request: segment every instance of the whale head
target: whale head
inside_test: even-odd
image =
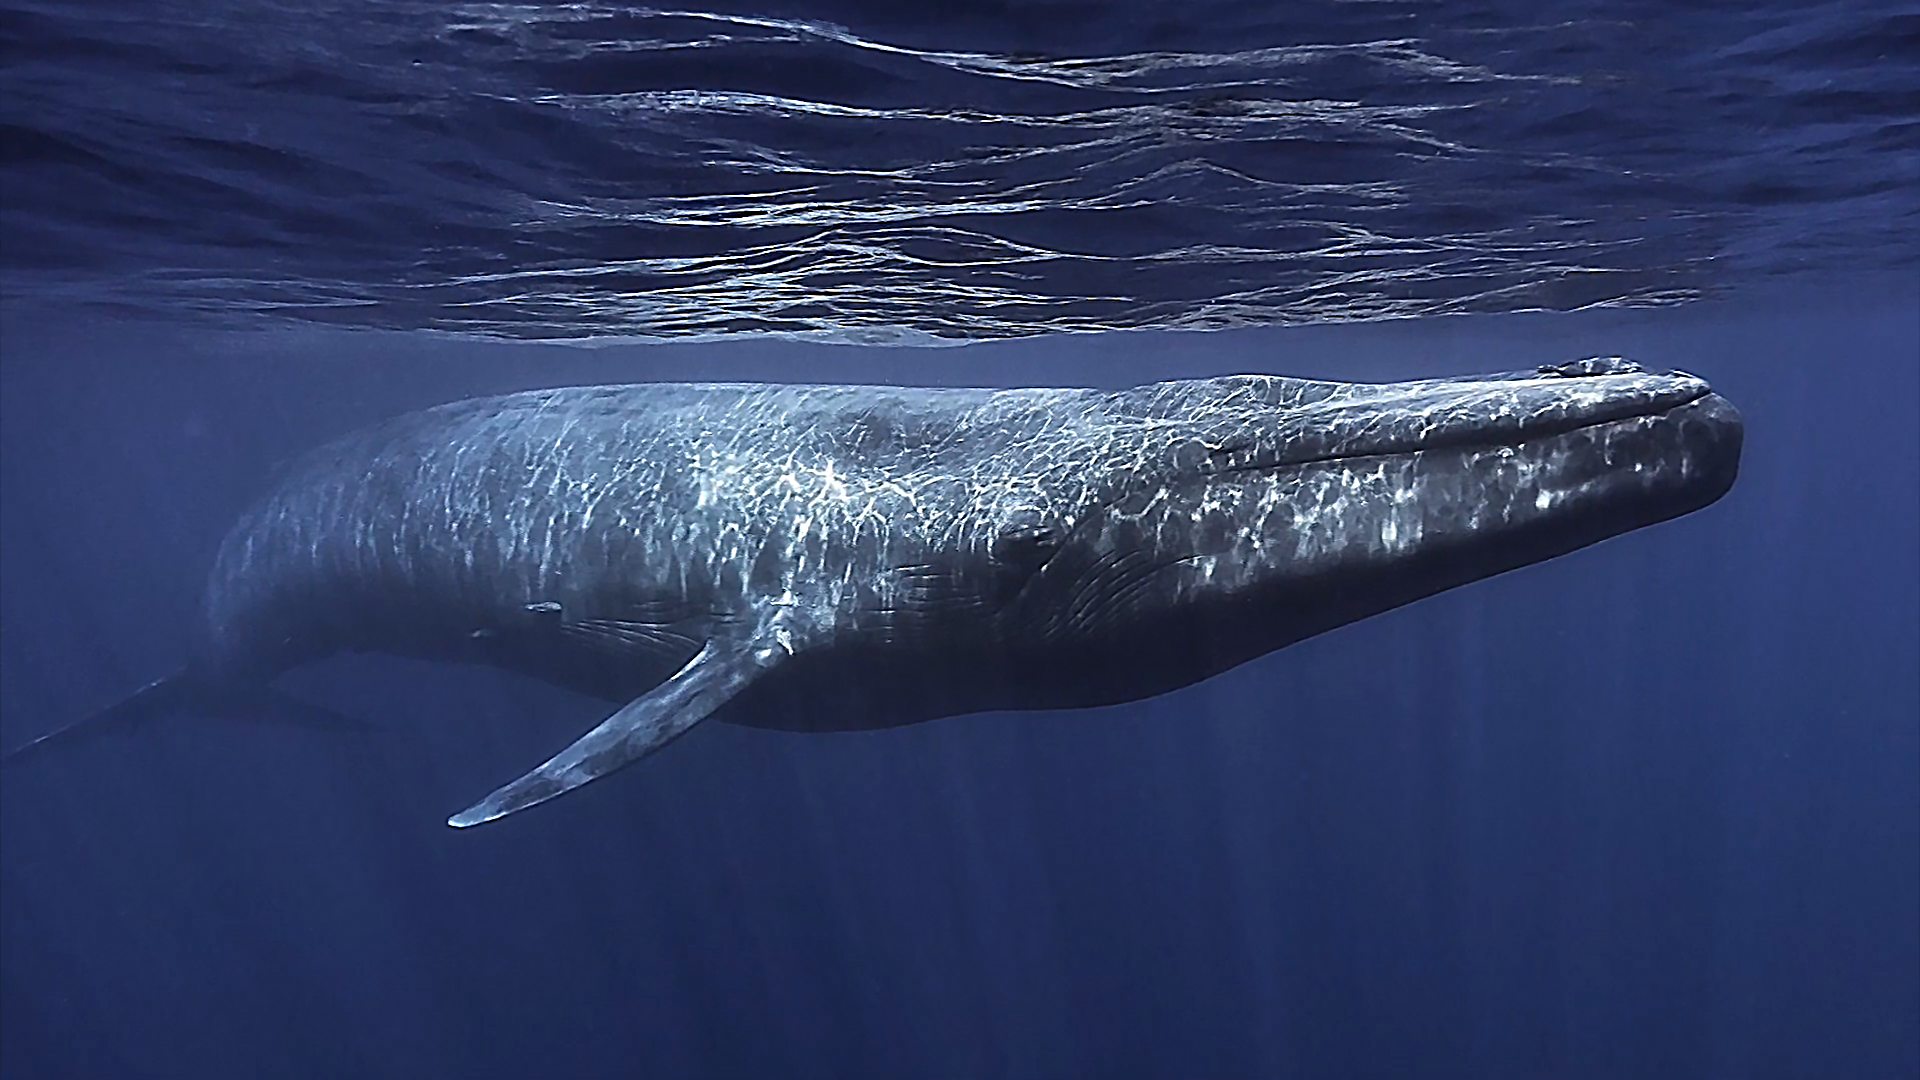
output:
[[[1001,576],[996,633],[1017,665],[1034,670],[1021,684],[1044,688],[1035,705],[1091,704],[1144,696],[1196,680],[1306,637],[1467,582],[1539,561],[1705,506],[1730,490],[1743,441],[1739,414],[1701,379],[1684,373],[1651,374],[1622,359],[1594,359],[1517,374],[1385,384],[1334,383],[1265,376],[1239,376],[1144,386],[1104,398],[1030,470],[1053,479],[1001,508],[980,547]],[[1058,677],[1069,671],[1099,672],[1083,684]]]

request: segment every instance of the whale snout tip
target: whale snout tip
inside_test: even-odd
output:
[[[1673,416],[1682,426],[1689,444],[1737,458],[1744,442],[1744,420],[1737,408],[1726,398],[1710,390],[1672,412]]]
[[[1702,421],[1710,425],[1721,435],[1733,439],[1737,443],[1743,435],[1744,421],[1737,408],[1728,399],[1717,393],[1710,391],[1694,403]]]
[[[1738,409],[1723,396],[1709,392],[1662,415],[1662,425],[1672,432],[1666,459],[1672,477],[1677,482],[1685,510],[1700,509],[1719,500],[1730,491],[1737,479],[1744,440],[1744,424]]]

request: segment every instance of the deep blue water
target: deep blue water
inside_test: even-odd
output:
[[[607,707],[491,671],[356,656],[293,674],[287,686],[375,724],[359,736],[189,716],[9,767],[0,786],[0,1077],[1112,1077],[1911,1078],[1920,1075],[1920,71],[1920,11],[1903,5],[1432,5],[765,5],[724,16],[582,5],[0,4],[0,747],[86,714],[180,663],[214,546],[282,461],[330,437],[414,407],[532,386],[665,379],[1113,385],[1244,370],[1366,380],[1496,371],[1604,353],[1703,374],[1746,415],[1747,452],[1733,493],[1704,511],[1347,627],[1158,700],[1087,712],[974,716],[879,733],[795,735],[706,724],[657,757],[541,808],[462,833],[443,820],[597,722]],[[925,341],[979,341],[936,351],[790,340]]]

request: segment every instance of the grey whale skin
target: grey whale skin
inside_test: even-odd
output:
[[[884,727],[979,711],[1081,707],[1139,699],[1192,683],[1306,637],[1475,579],[1531,563],[1711,504],[1733,484],[1743,435],[1739,415],[1702,380],[1607,357],[1487,377],[1367,385],[1252,375],[1160,383],[1120,391],[726,384],[565,387],[458,402],[396,418],[307,454],[225,537],[206,590],[201,641],[189,665],[89,720],[125,718],[193,705],[337,651],[374,650],[512,669],[624,705],[557,756],[449,821],[467,827],[546,800],[654,751],[708,715],[752,726],[815,731]]]

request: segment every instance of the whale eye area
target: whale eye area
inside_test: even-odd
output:
[[[1051,523],[1042,520],[1022,519],[1006,524],[996,533],[989,552],[996,563],[1011,569],[1027,572],[1038,570],[1060,550],[1063,539],[1059,529]]]

